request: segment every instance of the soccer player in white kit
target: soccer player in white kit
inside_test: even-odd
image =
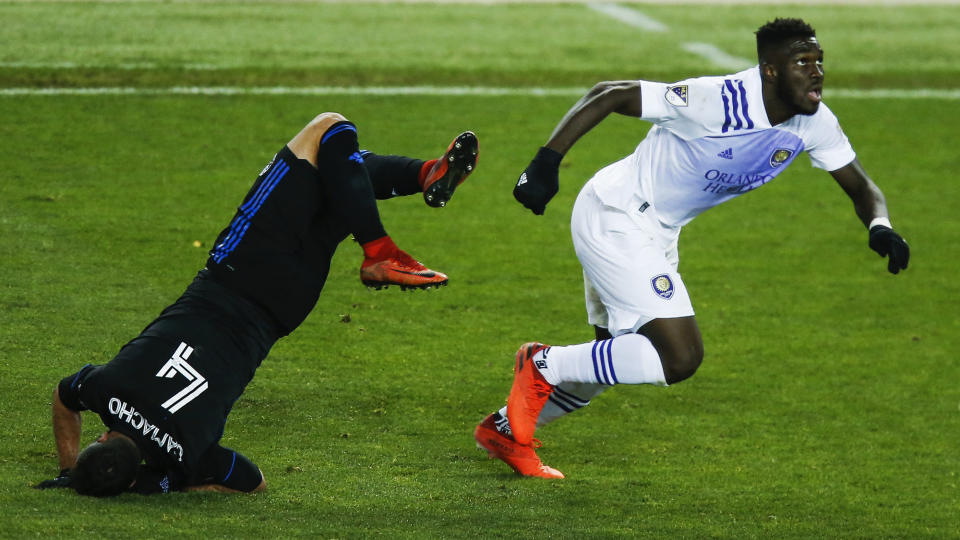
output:
[[[475,430],[477,444],[524,476],[563,478],[562,472],[543,464],[533,449],[540,444],[533,436],[536,428],[588,404],[593,397],[614,384],[672,385],[693,376],[703,359],[703,345],[688,293],[678,271],[677,241],[681,228],[701,212],[771,181],[805,150],[815,167],[829,171],[853,202],[856,213],[869,231],[869,247],[889,258],[888,270],[895,274],[908,266],[909,246],[891,227],[883,194],[864,171],[833,113],[821,102],[823,53],[812,28],[800,19],[776,19],[756,31],[759,65],[732,75],[695,78],[671,84],[645,81],[600,82],[570,109],[516,183],[514,197],[537,215],[558,190],[558,167],[563,156],[579,138],[612,112],[644,119],[655,124],[633,154],[600,170],[583,186],[572,211],[571,225],[574,248],[583,268],[588,320],[596,329],[596,341],[570,346],[550,346],[528,342],[517,351],[514,380],[506,407],[486,417]]]

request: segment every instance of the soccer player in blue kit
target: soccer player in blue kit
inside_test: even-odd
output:
[[[61,380],[53,392],[53,427],[62,474],[35,487],[71,487],[81,494],[107,496],[129,491],[145,494],[184,490],[210,490],[226,492],[255,492],[266,488],[262,472],[246,457],[219,444],[229,412],[274,343],[300,325],[314,307],[327,277],[333,253],[342,240],[352,233],[365,252],[360,272],[362,282],[376,289],[395,284],[407,289],[444,286],[448,277],[425,267],[394,245],[380,221],[376,200],[421,192],[428,206],[442,207],[476,166],[478,150],[477,136],[468,131],[457,136],[440,159],[425,161],[401,156],[379,155],[359,150],[356,126],[338,113],[322,113],[301,130],[260,173],[231,222],[218,236],[205,266],[182,295],[105,365],[88,365]],[[97,413],[108,430],[84,451],[79,452],[83,410]]]
[[[800,19],[776,19],[756,31],[759,65],[735,74],[690,79],[671,84],[643,81],[600,82],[570,109],[515,184],[514,198],[538,215],[558,190],[558,165],[573,143],[612,112],[644,119],[655,124],[633,154],[598,171],[583,187],[572,210],[571,225],[574,248],[583,269],[588,320],[595,328],[596,341],[571,346],[523,345],[516,354],[513,384],[505,407],[485,418],[475,430],[477,444],[524,476],[563,478],[562,472],[543,464],[534,450],[540,442],[533,438],[536,428],[587,405],[590,400],[614,384],[673,385],[694,375],[703,358],[703,343],[688,293],[678,271],[677,241],[681,228],[701,212],[771,181],[805,150],[815,167],[828,171],[853,202],[855,212],[869,232],[869,247],[888,258],[888,271],[895,274],[907,267],[910,247],[892,228],[883,194],[865,172],[833,113],[822,103],[823,53],[812,28]]]

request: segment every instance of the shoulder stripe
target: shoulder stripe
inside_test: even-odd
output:
[[[721,97],[723,102],[724,108],[724,116],[725,120],[722,129],[722,133],[726,133],[729,129],[731,122],[729,104],[729,100],[724,89],[721,87]]]
[[[740,106],[738,96],[736,91],[734,88],[731,80],[725,80],[725,85],[730,94],[732,102],[732,111],[733,117],[736,122],[733,130],[739,130],[743,128],[743,122],[738,112]]]
[[[725,120],[721,130],[722,133],[727,133],[733,124],[732,128],[734,131],[744,129],[754,129],[754,123],[749,114],[749,109],[746,91],[742,80],[737,80],[725,79],[721,91],[721,96],[724,107],[724,116]]]
[[[93,364],[88,363],[82,367],[77,373],[74,377],[72,381],[71,380],[70,388],[74,388],[80,376],[84,370],[88,367],[92,365]]]
[[[739,90],[741,97],[742,109],[743,115],[746,120],[747,124],[747,129],[754,129],[754,124],[748,113],[748,106],[746,92],[742,79],[737,81]]]

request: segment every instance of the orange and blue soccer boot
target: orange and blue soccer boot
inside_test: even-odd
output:
[[[550,347],[540,343],[533,342],[524,344],[516,353],[513,384],[507,402],[507,414],[513,437],[520,445],[531,445],[537,422],[540,413],[553,388],[540,373],[532,358],[536,353]]]
[[[532,440],[533,445],[522,445],[516,442],[509,430],[509,426],[504,426],[504,431],[498,430],[497,425],[506,421],[500,414],[495,412],[489,415],[476,427],[474,435],[479,447],[487,451],[490,458],[499,459],[507,464],[518,474],[523,476],[560,479],[564,477],[563,473],[551,467],[544,465],[533,448],[540,448],[540,442],[536,439]]]
[[[425,289],[447,285],[448,278],[445,274],[431,270],[403,251],[398,248],[387,235],[377,240],[363,244],[365,258],[361,266],[360,273],[361,279],[364,285],[379,290],[390,285],[399,285],[401,290],[412,289]]]
[[[425,162],[421,173],[420,184],[426,204],[432,207],[443,207],[449,201],[457,187],[472,173],[476,166],[478,158],[478,140],[474,132],[466,131],[457,136],[451,143],[442,157],[438,159]]]

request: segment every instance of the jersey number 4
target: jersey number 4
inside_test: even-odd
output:
[[[194,349],[182,341],[176,351],[157,373],[156,377],[174,378],[178,373],[189,381],[187,386],[163,403],[162,407],[174,413],[197,397],[209,387],[205,378],[186,361],[192,353]]]

